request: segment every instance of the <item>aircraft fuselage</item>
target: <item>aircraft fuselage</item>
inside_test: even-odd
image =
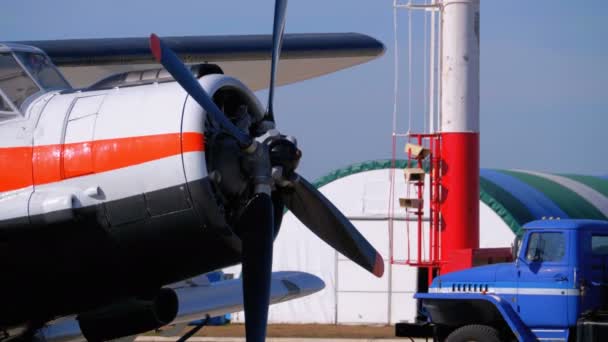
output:
[[[143,296],[167,284],[240,262],[240,241],[227,222],[215,186],[208,175],[205,151],[205,113],[174,81],[128,87],[86,91],[49,92],[38,96],[27,105],[21,116],[0,122],[0,164],[4,170],[0,182],[0,269],[3,273],[0,289],[0,327],[40,321],[97,307],[122,297]],[[251,104],[257,103],[253,94],[237,80],[221,75],[208,75],[201,80],[210,93],[226,88],[237,91]]]

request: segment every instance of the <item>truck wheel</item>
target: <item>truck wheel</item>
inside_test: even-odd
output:
[[[459,328],[453,331],[447,338],[445,342],[501,342],[500,336],[497,330],[489,326],[483,325],[468,325]]]

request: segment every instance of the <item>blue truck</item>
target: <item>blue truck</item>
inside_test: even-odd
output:
[[[563,220],[534,221],[526,224],[514,250],[514,262],[481,266],[436,277],[426,293],[418,293],[414,296],[421,302],[422,310],[433,327],[435,341],[457,342],[470,341],[490,342],[513,341],[608,341],[608,222],[591,220]]]

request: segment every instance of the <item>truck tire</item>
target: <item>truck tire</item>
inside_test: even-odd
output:
[[[500,342],[502,341],[499,334],[497,330],[492,327],[484,325],[469,325],[458,328],[449,334],[445,342]]]

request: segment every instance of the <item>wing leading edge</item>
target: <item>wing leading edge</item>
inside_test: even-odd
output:
[[[160,67],[150,53],[148,36],[139,38],[116,38],[31,41],[22,41],[18,43],[37,47],[45,51],[75,87],[86,87],[99,80],[115,73],[148,69]],[[279,86],[316,77],[367,62],[382,55],[385,49],[383,44],[374,38],[359,33],[316,33],[312,34],[286,34],[283,43],[278,81]],[[238,78],[254,90],[262,89],[268,86],[269,65],[268,61],[271,57],[272,39],[271,35],[232,35],[228,36],[197,36],[167,37],[162,40],[187,63],[194,64],[210,62],[220,65],[226,74]]]

